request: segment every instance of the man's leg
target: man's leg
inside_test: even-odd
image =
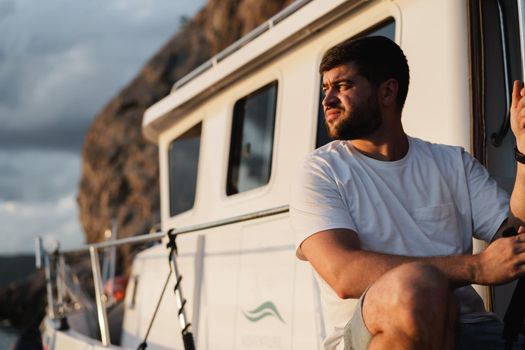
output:
[[[421,263],[411,263],[402,265],[388,272],[375,282],[368,290],[364,299],[362,312],[365,325],[372,335],[369,345],[369,349],[387,349],[391,350],[400,349],[454,349],[454,326],[457,315],[454,297],[450,289],[448,280],[435,268],[429,265]]]

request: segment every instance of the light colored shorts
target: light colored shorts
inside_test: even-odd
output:
[[[343,339],[344,343],[344,350],[366,350],[370,341],[372,337],[364,322],[362,314],[362,309],[364,298],[366,295],[367,289],[359,299],[352,317],[350,321],[346,325],[344,331],[344,335]]]
[[[501,350],[505,349],[505,342],[502,338],[503,324],[499,319],[488,319],[481,321],[472,323],[458,322],[456,326],[456,350]],[[344,332],[344,350],[366,350],[372,337],[364,322],[361,309],[366,291],[360,299],[352,317],[345,327]],[[525,337],[521,336],[513,345],[512,350],[524,349]]]

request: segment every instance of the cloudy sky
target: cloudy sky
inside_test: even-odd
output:
[[[81,167],[80,153],[85,133],[97,112],[124,86],[135,76],[147,60],[177,31],[183,16],[192,17],[204,4],[206,0],[48,0],[44,1],[24,0],[0,0],[0,255],[33,252],[35,236],[57,237],[65,248],[75,247],[83,242],[76,201]]]

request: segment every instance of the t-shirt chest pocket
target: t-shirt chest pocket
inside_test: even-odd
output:
[[[415,223],[423,234],[431,241],[438,245],[449,247],[455,251],[461,246],[461,236],[459,230],[459,225],[457,217],[456,209],[453,203],[447,203],[434,206],[416,208],[413,212],[413,218]]]

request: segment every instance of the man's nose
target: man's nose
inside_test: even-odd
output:
[[[335,89],[331,88],[328,89],[324,91],[324,97],[322,101],[322,104],[325,109],[330,106],[333,106],[335,101],[337,101],[337,94],[335,93]]]

